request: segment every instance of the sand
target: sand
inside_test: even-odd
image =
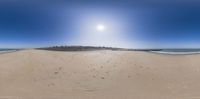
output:
[[[72,52],[46,51],[42,50],[25,50],[16,52],[4,54],[0,54],[0,99],[200,99],[200,55],[166,55],[135,51],[94,51]]]

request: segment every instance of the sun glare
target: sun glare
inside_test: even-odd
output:
[[[105,30],[105,26],[101,24],[98,24],[96,28],[98,32],[99,31],[104,31]]]

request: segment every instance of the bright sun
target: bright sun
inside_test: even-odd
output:
[[[105,30],[106,29],[104,25],[102,24],[98,24],[96,27],[97,31],[100,31],[101,32]]]

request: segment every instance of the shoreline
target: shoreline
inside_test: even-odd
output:
[[[169,55],[196,55],[200,54],[200,52],[172,52],[158,51],[148,51],[148,52],[156,54]]]
[[[195,55],[200,54],[200,52],[172,52],[158,51],[144,50],[111,50],[107,49],[101,50],[103,49],[99,50],[74,50],[76,51],[68,50],[63,51],[65,50],[55,50],[41,49],[34,49],[37,50],[50,51],[54,52],[52,51],[59,52],[76,52],[74,53],[79,52],[88,52],[103,51],[111,51],[116,52],[114,51],[128,52],[144,52],[156,54],[167,55]]]
[[[41,49],[19,49],[21,50],[17,49],[19,50],[15,49],[17,50],[0,51],[0,54],[3,54],[12,53],[24,50],[24,51],[31,50],[45,51],[56,52],[75,52],[73,53],[80,52],[92,52],[105,51],[109,51],[118,52],[116,51],[123,52],[143,52],[155,54],[162,55],[170,55],[175,56],[190,55],[196,55],[200,54],[200,52],[172,52],[158,51],[153,51],[139,50],[133,51],[135,50],[129,51],[131,50],[110,50],[106,49],[102,50],[103,49],[99,50],[80,50],[76,51],[78,50],[73,51],[69,50],[70,51],[56,50]]]
[[[17,52],[22,50],[9,50],[7,51],[0,51],[0,54],[4,54],[16,52]]]

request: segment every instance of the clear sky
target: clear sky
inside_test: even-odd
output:
[[[31,47],[41,47],[59,45],[69,45],[108,46],[115,47],[138,48],[200,48],[200,2],[196,1],[177,1],[169,0],[171,1],[157,0],[153,1],[127,0],[72,0],[48,2],[35,2],[27,1],[25,2],[8,0],[10,1],[0,1],[0,48]]]

